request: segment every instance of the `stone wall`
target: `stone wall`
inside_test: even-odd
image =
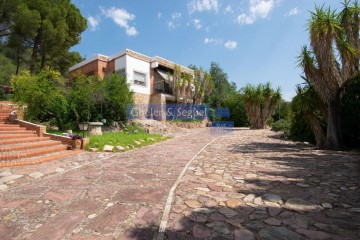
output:
[[[182,128],[192,129],[195,128],[202,128],[206,127],[207,123],[205,122],[176,122],[168,121],[169,124]]]
[[[156,93],[156,94],[151,95],[150,102],[152,104],[166,104],[166,99],[165,95],[160,93]]]
[[[134,93],[134,104],[150,104],[150,95],[146,94],[136,93]]]

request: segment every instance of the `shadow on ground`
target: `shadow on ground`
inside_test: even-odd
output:
[[[339,152],[318,150],[306,144],[283,141],[283,143],[254,142],[242,145],[234,144],[228,146],[227,152],[233,154],[241,154],[245,159],[241,162],[247,164],[246,159],[252,159],[245,169],[232,169],[236,161],[231,162],[225,172],[229,176],[248,176],[234,183],[230,189],[215,187],[205,181],[207,176],[196,176],[193,171],[188,171],[183,181],[178,187],[166,231],[164,239],[237,239],[241,240],[254,239],[287,239],[291,240],[302,239],[360,239],[360,199],[358,178],[360,169],[360,159],[356,152]],[[128,229],[124,239],[156,239],[159,226],[155,225]],[[212,189],[207,192],[195,190],[199,187]],[[226,180],[218,179],[218,183]]]

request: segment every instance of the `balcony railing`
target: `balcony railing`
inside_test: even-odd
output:
[[[155,82],[154,85],[154,92],[157,93],[163,93],[172,95],[173,93],[173,92],[169,84],[164,81],[158,81],[160,82]]]

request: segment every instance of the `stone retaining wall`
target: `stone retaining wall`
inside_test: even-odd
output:
[[[176,122],[168,121],[169,124],[182,128],[192,129],[195,128],[202,128],[206,127],[206,122]]]

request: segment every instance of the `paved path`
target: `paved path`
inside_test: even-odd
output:
[[[210,145],[192,162],[176,191],[176,199],[173,205],[167,230],[167,239],[232,239],[241,240],[260,239],[277,240],[286,239],[290,240],[305,239],[360,239],[360,198],[359,189],[360,157],[359,153],[325,151],[316,150],[307,145],[282,140],[277,138],[278,134],[265,130],[236,131],[231,135],[221,138]]]
[[[315,150],[307,145],[294,143],[276,138],[276,134],[265,130],[254,131],[241,130],[217,139],[207,147],[195,158],[178,186],[166,230],[165,239],[360,239],[359,159],[354,153],[323,151]],[[192,135],[180,137],[136,150],[118,154],[85,153],[75,157],[34,166],[0,170],[0,197],[0,239],[67,239],[76,240],[125,239],[149,240],[156,237],[169,190],[188,161],[202,148],[217,136],[211,135],[208,128]]]
[[[21,239],[53,240],[60,239],[83,240],[102,239],[150,239],[157,231],[156,227],[152,228],[148,226],[158,226],[169,190],[187,162],[208,142],[215,138],[205,129],[197,133],[179,137],[136,150],[118,154],[85,153],[75,157],[50,162],[35,166],[20,167],[9,169],[0,169],[0,184],[5,181],[8,188],[0,192],[0,240]],[[147,231],[137,231],[135,227],[145,228]]]

